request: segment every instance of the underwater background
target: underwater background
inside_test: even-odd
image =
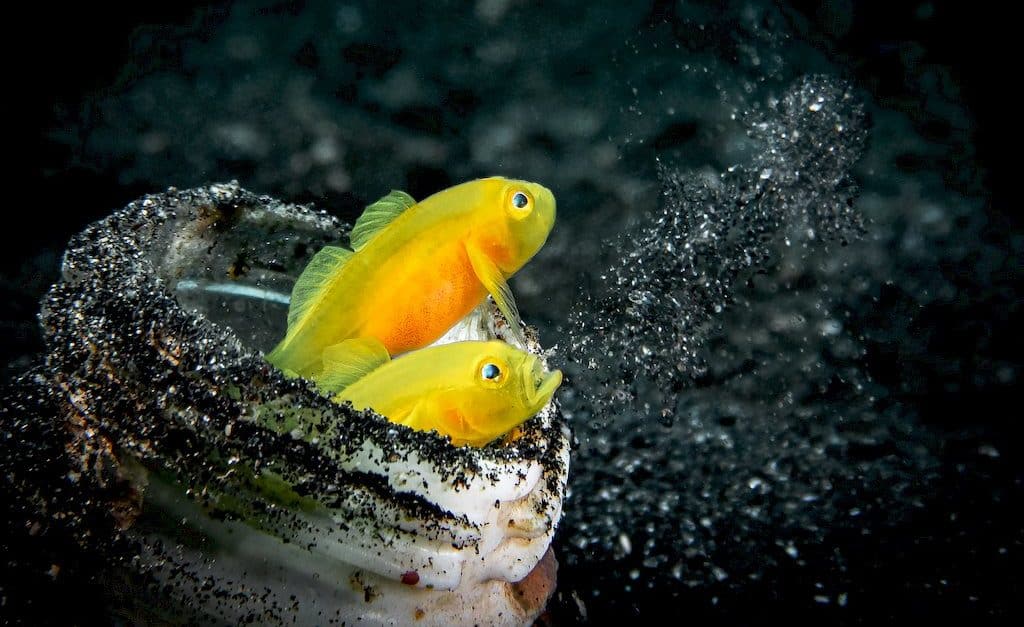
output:
[[[251,191],[322,208],[351,223],[365,205],[395,187],[419,198],[463,180],[495,174],[543,182],[558,198],[558,221],[546,248],[511,282],[524,317],[569,377],[559,396],[575,437],[564,517],[554,541],[560,579],[546,619],[558,624],[618,622],[667,614],[699,624],[728,624],[773,618],[850,623],[928,618],[1002,622],[1018,614],[1024,532],[1018,509],[1024,495],[1017,396],[1021,372],[1021,221],[1009,198],[1008,101],[987,75],[1009,20],[965,5],[741,2],[478,2],[173,3],[105,13],[97,25],[92,9],[30,10],[24,24],[39,36],[10,80],[31,87],[17,97],[17,156],[7,216],[20,222],[4,247],[0,278],[5,380],[37,362],[43,349],[36,315],[70,235],[143,194],[234,179]],[[57,583],[86,621],[101,611],[73,581]]]

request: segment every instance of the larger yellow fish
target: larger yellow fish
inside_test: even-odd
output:
[[[323,349],[351,338],[376,337],[392,355],[429,345],[490,294],[518,337],[520,330],[519,314],[507,282],[544,244],[555,220],[556,204],[552,192],[539,184],[495,177],[466,182],[435,194],[418,203],[405,192],[394,191],[368,207],[356,223],[349,238],[355,252],[339,247],[325,247],[312,259],[293,288],[286,336],[266,358],[275,366],[299,376],[316,379],[323,371]]]
[[[370,408],[394,422],[425,431],[433,430],[451,437],[453,445],[482,446],[508,432],[540,411],[548,402],[562,381],[562,373],[557,370],[546,374],[538,357],[500,341],[466,341],[425,348],[391,360],[383,345],[372,337],[345,341],[324,351],[325,370],[319,384],[326,393],[340,391],[331,398],[336,402],[350,402],[359,410]]]

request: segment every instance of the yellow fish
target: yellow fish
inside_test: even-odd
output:
[[[540,411],[548,402],[562,381],[561,370],[545,373],[539,358],[501,341],[466,341],[425,348],[391,360],[383,344],[373,338],[360,338],[345,341],[324,351],[325,370],[319,384],[323,391],[335,393],[331,400],[339,403],[350,402],[358,410],[370,408],[394,422],[422,431],[432,430],[451,437],[452,445],[482,446],[508,432]]]
[[[507,282],[544,244],[555,220],[556,202],[549,189],[535,183],[496,177],[471,181],[447,189],[418,202],[404,192],[394,191],[365,209],[349,236],[354,252],[340,247],[326,246],[308,264],[292,290],[286,336],[266,358],[275,366],[294,375],[316,379],[324,371],[323,350],[351,338],[372,337],[380,341],[392,356],[431,344],[480,303],[489,292],[517,337],[521,337],[519,313]]]

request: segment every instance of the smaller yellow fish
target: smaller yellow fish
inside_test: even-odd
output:
[[[424,431],[432,430],[451,437],[453,445],[483,446],[506,433],[533,416],[546,405],[562,381],[560,370],[545,373],[538,357],[500,341],[466,341],[425,348],[391,360],[384,344],[373,338],[356,338],[327,348],[324,352],[324,374],[317,382],[323,391],[336,394],[331,398],[337,403],[350,402],[358,410],[370,408],[393,422]]]

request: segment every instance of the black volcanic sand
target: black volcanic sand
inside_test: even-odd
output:
[[[1021,236],[1019,217],[1000,204],[990,90],[972,72],[987,58],[985,46],[965,51],[949,43],[983,19],[928,4],[886,11],[836,3],[806,10],[773,4],[616,6],[606,3],[532,5],[485,0],[436,12],[404,5],[250,5],[142,16],[162,27],[114,23],[103,64],[75,89],[53,88],[29,177],[49,194],[4,259],[2,280],[8,373],[33,364],[40,347],[34,314],[69,235],[143,193],[228,179],[284,200],[314,203],[350,221],[365,204],[395,187],[421,197],[454,182],[495,173],[541,181],[558,197],[559,222],[546,248],[512,282],[522,310],[570,376],[560,395],[576,436],[564,519],[554,544],[562,568],[550,618],[556,625],[678,615],[693,623],[724,624],[770,619],[851,623],[916,619],[1004,622],[1017,613],[1023,532],[1015,504],[1022,502],[1019,429],[1012,409],[1020,376]]]

